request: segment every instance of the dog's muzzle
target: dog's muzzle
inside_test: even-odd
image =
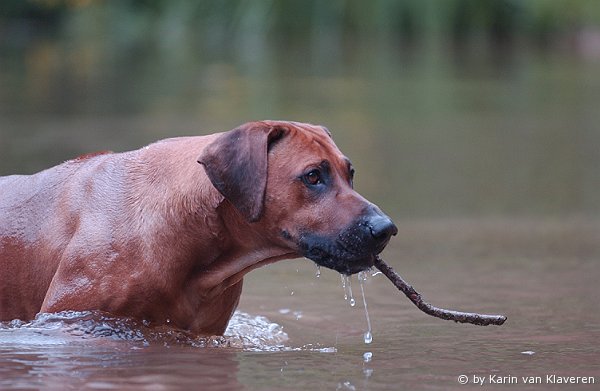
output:
[[[390,218],[377,209],[373,209],[366,216],[362,216],[334,237],[327,237],[310,233],[302,234],[300,238],[299,244],[304,256],[314,261],[319,265],[335,270],[343,274],[350,275],[368,269],[373,266],[376,255],[383,251],[392,236],[397,234],[398,230]]]

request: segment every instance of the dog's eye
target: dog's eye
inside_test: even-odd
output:
[[[309,172],[303,176],[303,180],[305,184],[314,186],[319,184],[322,183],[321,174],[320,170],[314,169]]]

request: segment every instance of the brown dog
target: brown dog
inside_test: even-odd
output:
[[[349,160],[337,149],[326,128],[293,122],[264,121],[246,124],[232,131],[200,137],[188,137],[163,140],[132,152],[97,154],[78,158],[30,176],[0,177],[0,320],[31,319],[36,313],[69,310],[100,310],[162,324],[167,323],[203,335],[223,333],[240,297],[243,276],[257,267],[280,260],[304,256],[324,266],[348,275],[369,268],[397,229],[387,216],[352,189],[353,170]]]

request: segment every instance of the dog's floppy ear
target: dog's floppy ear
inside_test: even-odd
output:
[[[213,185],[249,222],[254,222],[260,219],[263,209],[267,178],[267,157],[269,145],[281,137],[287,129],[282,126],[276,126],[260,122],[243,125],[233,130],[224,133],[206,147],[198,159],[198,163],[203,165],[208,176]]]

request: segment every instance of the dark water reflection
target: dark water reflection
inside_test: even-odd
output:
[[[305,259],[281,263],[252,272],[247,279],[240,309],[255,316],[262,314],[283,327],[289,338],[278,351],[256,351],[237,347],[212,349],[155,341],[146,345],[135,341],[42,334],[30,329],[0,330],[0,388],[101,389],[291,389],[418,389],[441,390],[470,388],[457,384],[458,375],[544,376],[553,373],[569,376],[595,376],[596,386],[574,385],[571,389],[596,389],[600,378],[600,318],[598,314],[600,267],[600,127],[600,75],[598,65],[565,55],[543,55],[518,47],[500,65],[486,50],[451,55],[441,51],[401,51],[387,46],[368,45],[333,56],[323,52],[306,56],[296,48],[263,49],[255,53],[231,50],[216,57],[174,47],[112,48],[84,37],[79,40],[36,39],[24,46],[0,47],[0,175],[33,172],[88,151],[133,149],[160,138],[225,130],[251,119],[284,118],[326,124],[357,169],[356,187],[394,217],[401,231],[384,253],[389,262],[433,304],[463,310],[504,313],[510,318],[505,326],[481,328],[450,323],[424,316],[379,276],[368,279],[366,289],[374,336],[372,345],[362,343],[366,323],[360,299],[354,309],[345,302],[338,274],[325,270],[317,280],[314,265]],[[546,390],[548,385],[518,385],[513,389]]]
[[[33,347],[21,346],[19,350],[7,351],[2,347],[2,379],[0,383],[1,388],[36,389],[142,389],[157,387],[161,389],[196,389],[227,390],[242,389],[242,385],[237,381],[238,362],[236,353],[224,351],[204,351],[200,354],[191,350],[174,347],[167,351],[163,348],[148,347],[143,350],[133,350],[128,346],[79,346],[74,344],[65,346],[41,346]]]

